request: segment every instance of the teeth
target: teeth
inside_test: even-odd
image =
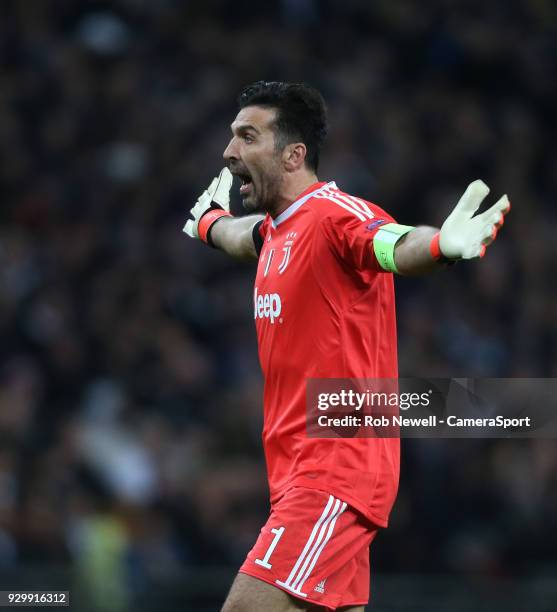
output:
[[[247,175],[243,175],[239,173],[234,176],[237,176],[240,180],[242,185],[245,185],[252,182],[252,181],[251,177]]]

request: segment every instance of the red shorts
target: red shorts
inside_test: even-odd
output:
[[[344,502],[329,494],[318,490],[295,487],[287,492],[272,508],[269,519],[261,531],[258,539],[239,571],[269,583],[302,600],[334,610],[339,607],[365,605],[369,599],[370,572],[369,563],[369,547],[378,529]]]

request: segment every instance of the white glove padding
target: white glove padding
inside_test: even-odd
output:
[[[203,215],[213,208],[220,207],[229,213],[230,205],[230,190],[232,186],[233,177],[227,166],[221,170],[218,176],[214,178],[208,188],[204,191],[190,211],[193,218],[188,220],[182,230],[192,238],[199,238],[199,234],[198,230],[199,222]]]
[[[470,184],[451,213],[440,228],[439,245],[442,254],[449,259],[469,259],[483,256],[487,247],[495,238],[498,229],[503,223],[504,216],[510,209],[510,204],[507,195],[503,195],[492,207],[477,216],[473,216],[490,190],[484,182],[478,179]]]

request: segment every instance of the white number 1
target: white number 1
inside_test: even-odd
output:
[[[281,527],[277,529],[272,527],[271,532],[275,534],[275,536],[266,553],[263,559],[256,559],[255,563],[264,567],[267,569],[271,569],[273,565],[269,563],[269,560],[280,539],[285,531],[285,527]]]

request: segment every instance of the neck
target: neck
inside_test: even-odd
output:
[[[276,205],[273,210],[269,210],[270,217],[275,218],[285,210],[310,186],[318,181],[316,174],[312,172],[305,172],[299,176],[294,177],[290,176],[285,179],[280,193],[277,199]]]

